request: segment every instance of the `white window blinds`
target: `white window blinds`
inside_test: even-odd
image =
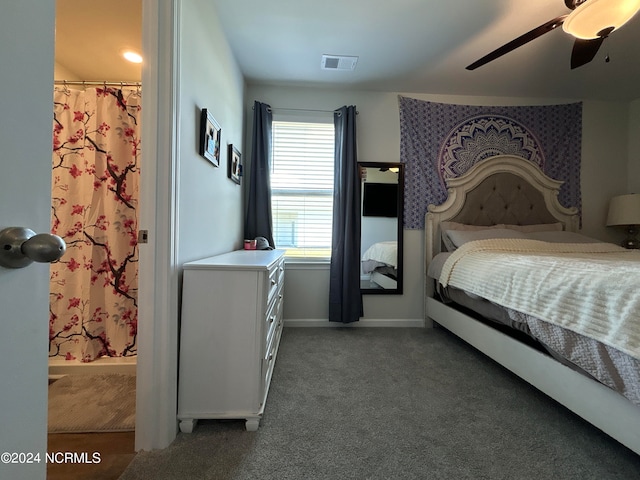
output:
[[[286,249],[286,257],[329,258],[331,252],[334,164],[334,127],[332,123],[287,122],[274,120],[272,126],[272,161],[271,184],[274,239],[277,248]]]

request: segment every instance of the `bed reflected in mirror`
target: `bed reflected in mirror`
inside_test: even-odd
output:
[[[361,293],[366,294],[402,294],[403,276],[403,230],[402,221],[404,198],[404,165],[400,163],[359,162],[361,183]]]

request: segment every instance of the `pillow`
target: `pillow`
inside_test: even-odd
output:
[[[538,232],[531,232],[527,234],[527,238],[537,240],[554,243],[600,243],[601,241],[590,237],[573,232],[565,231],[540,231]]]
[[[522,225],[502,225],[503,228],[505,228],[522,232],[536,232],[559,231],[563,231],[563,227],[562,223],[558,223],[546,224]]]
[[[449,230],[445,232],[457,249],[465,243],[476,240],[480,240],[496,238],[519,238],[524,239],[529,238],[525,233],[510,229],[502,228],[491,228],[493,229],[474,230],[476,231],[468,230]]]
[[[523,233],[553,231],[559,232],[563,231],[563,226],[561,222],[548,224],[520,225],[514,225],[498,224],[490,226],[469,225],[451,221],[446,221],[440,223],[442,241],[447,251],[453,251],[460,246],[455,244],[446,232],[451,231],[476,231],[500,229],[506,229]],[[527,238],[522,236],[514,237],[494,237],[488,236],[485,238]],[[461,244],[466,242],[462,241]]]
[[[500,228],[504,228],[504,225],[483,226],[464,224],[456,222],[450,221],[446,221],[440,223],[442,241],[445,246],[447,251],[453,251],[457,248],[455,244],[451,241],[449,237],[446,233],[448,231],[478,231],[483,230]]]
[[[440,223],[442,231],[449,230],[468,230],[473,231],[490,229],[499,228],[505,228],[505,225],[486,225],[488,226],[476,225],[464,224],[456,222],[450,221],[445,221]]]

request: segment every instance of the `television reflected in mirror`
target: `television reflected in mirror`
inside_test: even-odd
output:
[[[404,200],[404,165],[400,163],[378,162],[359,162],[361,183],[361,293],[366,294],[402,294],[403,276],[403,229],[402,220]]]
[[[363,185],[362,217],[386,217],[397,218],[398,214],[397,195],[398,197],[398,187],[397,183],[377,183],[365,181]]]

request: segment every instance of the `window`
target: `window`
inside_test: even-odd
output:
[[[286,249],[286,257],[319,259],[330,258],[332,235],[334,160],[334,123],[291,122],[274,120],[272,126],[272,161],[271,184],[274,239],[277,248]]]

